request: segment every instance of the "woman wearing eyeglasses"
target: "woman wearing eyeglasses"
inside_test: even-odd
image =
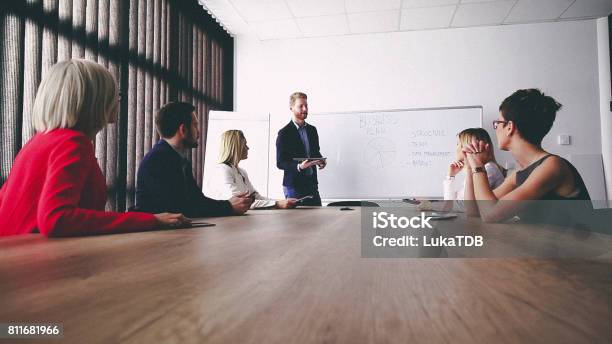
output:
[[[527,222],[543,222],[567,225],[574,224],[592,208],[588,191],[580,175],[574,166],[566,160],[543,149],[541,145],[543,139],[550,130],[561,105],[551,97],[547,96],[537,89],[524,89],[515,92],[504,100],[499,108],[499,119],[493,122],[499,148],[510,152],[519,165],[520,170],[508,176],[502,184],[493,191],[489,185],[485,167],[486,159],[493,147],[482,140],[474,140],[462,148],[466,156],[467,169],[465,200],[479,200],[466,205],[468,215],[479,216],[486,222],[500,222],[516,216]]]

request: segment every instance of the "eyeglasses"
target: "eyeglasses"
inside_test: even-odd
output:
[[[496,129],[497,129],[498,125],[503,123],[504,125],[508,123],[509,123],[509,121],[495,120],[491,123],[493,124],[493,128]]]

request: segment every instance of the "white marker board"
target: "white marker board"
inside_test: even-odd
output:
[[[469,107],[417,109],[317,114],[309,115],[307,122],[317,127],[320,139],[321,154],[328,158],[326,168],[319,173],[319,190],[323,199],[384,199],[410,197],[443,197],[442,182],[448,170],[448,165],[455,157],[458,131],[472,127],[482,127],[482,106],[471,106]]]
[[[208,126],[206,141],[203,188],[203,192],[207,195],[206,191],[208,184],[207,176],[212,176],[211,170],[218,164],[220,145],[220,141],[222,133],[228,130],[240,130],[244,133],[249,149],[248,159],[241,161],[239,166],[247,171],[250,181],[258,192],[263,195],[268,195],[268,177],[270,129],[270,118],[269,114],[261,115],[256,115],[248,113],[224,111],[209,111]]]

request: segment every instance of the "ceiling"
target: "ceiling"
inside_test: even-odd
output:
[[[608,16],[612,11],[612,0],[198,0],[233,36],[254,35],[261,40],[348,35],[371,33],[422,30],[481,26],[504,25],[598,18]]]

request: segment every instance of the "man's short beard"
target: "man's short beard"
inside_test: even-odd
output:
[[[196,138],[194,138],[190,130],[187,137],[183,139],[183,146],[188,149],[191,149],[196,148],[199,146],[198,141]]]
[[[184,147],[190,149],[197,148],[199,145],[200,144],[196,141],[192,141],[186,140],[184,142]]]

